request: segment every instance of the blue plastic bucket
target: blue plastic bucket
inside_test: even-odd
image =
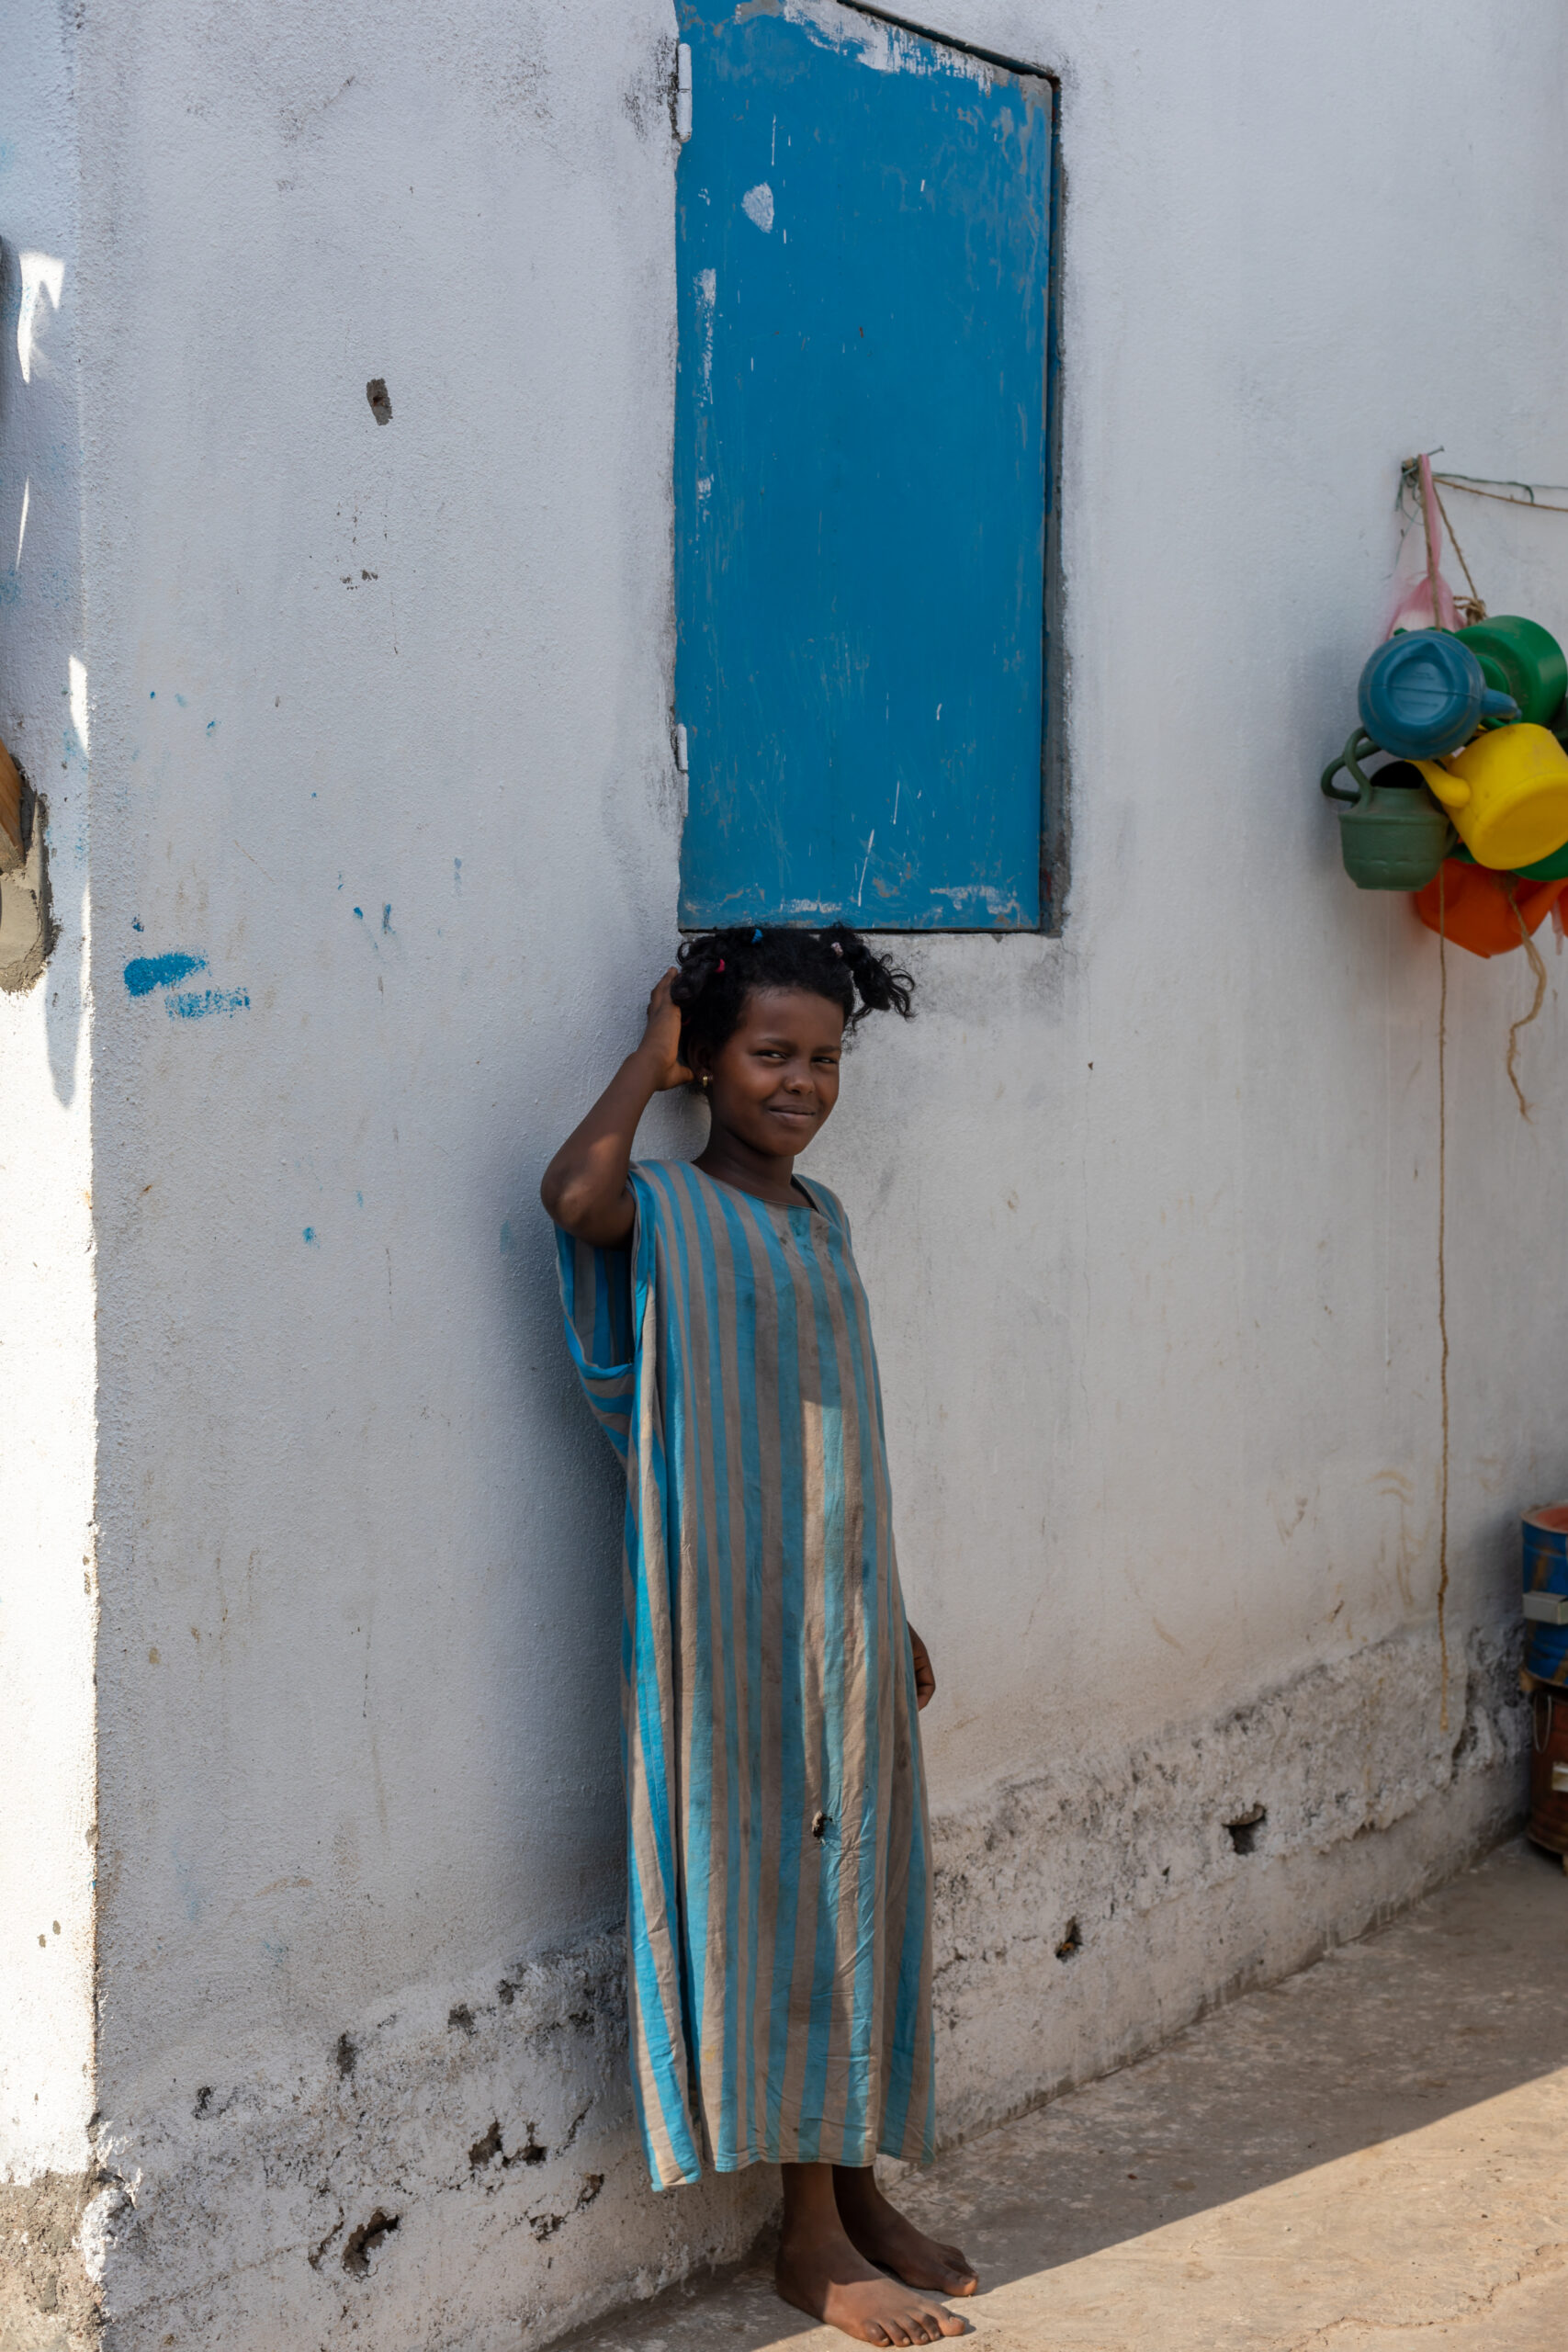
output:
[[[1568,1505],[1545,1506],[1525,1514],[1522,1522],[1522,1578],[1527,1615],[1526,1668],[1540,1681],[1568,1689],[1568,1624],[1549,1622],[1568,1611]]]
[[[1528,1628],[1524,1662],[1527,1670],[1539,1682],[1568,1690],[1568,1626],[1553,1627],[1532,1623]]]

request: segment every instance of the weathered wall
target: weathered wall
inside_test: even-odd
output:
[[[637,1030],[646,986],[671,952],[679,802],[670,749],[673,15],[663,0],[142,6],[80,28],[82,367],[93,779],[94,1195],[99,1298],[100,2197],[88,2242],[121,2346],[505,2346],[744,2240],[767,2206],[761,2180],[654,2200],[639,2179],[616,2052],[615,1484],[563,1363],[537,1173]],[[1517,1787],[1505,1669],[1517,1509],[1568,1485],[1559,1415],[1568,1342],[1550,1301],[1567,1215],[1558,988],[1522,1042],[1523,1123],[1502,1067],[1529,974],[1451,957],[1447,1016],[1451,1670],[1445,1727],[1438,1649],[1438,952],[1404,903],[1354,893],[1313,786],[1387,607],[1396,460],[1418,446],[1485,473],[1565,478],[1562,14],[1547,0],[1280,10],[944,0],[938,28],[1061,76],[1066,172],[1063,545],[1074,878],[1063,938],[914,942],[921,1019],[863,1042],[818,1165],[848,1201],[878,1318],[908,1594],[942,1677],[927,1750],[942,1838],[943,2123],[962,2130],[1122,2053],[1247,1978],[1279,1972],[1439,1874],[1507,1818]],[[1568,626],[1568,524],[1486,507],[1456,518],[1490,602]],[[61,1053],[39,993],[0,1008],[6,1054]],[[690,1149],[699,1114],[682,1102],[649,1120],[649,1149]],[[62,1526],[39,1538],[39,1577],[81,1574]],[[1263,1805],[1250,1854],[1225,1826]]]

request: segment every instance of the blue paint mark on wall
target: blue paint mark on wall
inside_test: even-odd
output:
[[[242,989],[226,990],[211,989],[176,993],[168,1000],[167,1010],[171,1019],[191,1020],[204,1018],[215,1014],[231,1014],[250,1007],[249,993]]]
[[[173,987],[192,975],[207,968],[207,959],[203,955],[172,952],[162,956],[134,958],[125,966],[124,978],[129,993],[135,998],[144,997],[157,989]]]
[[[1055,102],[1052,87],[875,19],[812,19],[772,7],[716,10],[681,0],[681,32],[693,44],[694,131],[678,162],[679,368],[676,424],[677,715],[686,732],[688,797],[680,909],[682,924],[845,918],[886,929],[1021,929],[1041,922],[1049,297]]]
[[[312,1227],[306,1227],[302,1232],[302,1239],[307,1246],[313,1247],[319,1247],[319,1240],[316,1229]]]
[[[513,1237],[509,1221],[502,1221],[500,1233],[500,1243],[501,1254],[508,1255],[513,1253],[514,1246]]]

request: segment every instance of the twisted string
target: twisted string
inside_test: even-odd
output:
[[[1450,1352],[1447,1311],[1446,1257],[1446,863],[1439,867],[1439,1015],[1438,1065],[1439,1136],[1438,1140],[1438,1285],[1441,1423],[1439,1566],[1437,1608],[1441,1678],[1440,1726],[1445,1735],[1449,1729],[1449,1657],[1446,1632],[1446,1608],[1449,1588],[1450,1429],[1450,1425],[1449,1378]]]

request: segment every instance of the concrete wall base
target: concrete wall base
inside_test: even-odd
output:
[[[771,2213],[775,2177],[765,2171],[654,2197],[631,2131],[619,1937],[608,1934],[556,1959],[368,2012],[330,2043],[183,2090],[157,2113],[112,2120],[100,2132],[101,2191],[87,2220],[114,2351],[250,2352],[358,2340],[371,2352],[492,2352],[551,2339],[574,2324],[745,2251]],[[1452,1665],[1445,1730],[1436,1643],[1404,1633],[1303,1677],[1217,1721],[1160,1737],[1129,1757],[1007,1782],[939,1821],[937,2000],[943,2140],[950,2143],[1145,2052],[1240,1989],[1280,1978],[1415,1900],[1517,1822],[1526,1726],[1511,1651],[1481,1640]]]
[[[1011,1781],[940,1820],[936,1984],[940,2108],[945,2142],[953,2142],[1154,2048],[1205,2011],[1253,1986],[1280,1979],[1407,1906],[1519,1825],[1524,1804],[1528,1712],[1518,1688],[1518,1639],[1475,1635],[1450,1665],[1445,1724],[1440,1650],[1431,1629],[1401,1633],[1312,1670],[1213,1722],[1158,1737],[1129,1755]]]

